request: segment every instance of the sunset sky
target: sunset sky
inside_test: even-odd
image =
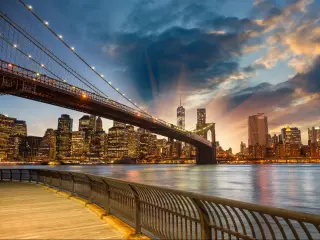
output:
[[[49,26],[58,33],[63,35],[63,39],[102,74],[123,92],[154,116],[176,124],[176,109],[179,105],[181,95],[183,105],[186,109],[186,129],[194,129],[196,122],[196,108],[207,108],[207,122],[216,122],[217,139],[225,150],[231,146],[238,153],[241,141],[248,142],[247,123],[248,116],[261,112],[268,116],[269,134],[278,133],[282,127],[293,126],[301,128],[303,144],[307,144],[307,128],[320,125],[320,0],[314,0],[147,0],[45,0],[25,0],[41,18],[49,22]],[[109,86],[96,76],[82,63],[29,12],[18,1],[0,0],[0,8],[63,59],[69,63],[109,96],[126,104]],[[29,135],[42,136],[47,128],[57,128],[57,118],[62,114],[70,114],[74,121],[74,130],[78,129],[78,119],[84,114],[65,109],[11,96],[0,96],[0,112],[27,121]],[[50,64],[39,52],[32,54],[41,59],[64,79],[76,84],[67,73]],[[113,122],[104,119],[104,129],[107,130]],[[14,34],[12,38],[22,45],[23,40]],[[9,60],[6,55],[0,57],[14,62],[15,58]],[[5,44],[1,42],[2,55]]]

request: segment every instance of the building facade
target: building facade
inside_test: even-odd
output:
[[[73,120],[70,116],[66,114],[62,114],[60,118],[58,120],[58,125],[56,138],[56,146],[57,156],[60,158],[67,157],[71,156],[71,138],[72,132]]]
[[[248,121],[248,146],[253,146],[257,144],[266,147],[268,144],[268,124],[267,117],[262,113],[258,113],[258,114],[251,116],[249,116]]]

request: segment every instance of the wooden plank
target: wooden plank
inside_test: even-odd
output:
[[[123,239],[116,229],[107,224],[96,216],[93,212],[81,205],[63,196],[54,193],[34,184],[15,182],[0,182],[0,239],[91,239]]]

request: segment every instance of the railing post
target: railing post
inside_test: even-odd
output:
[[[36,172],[36,184],[40,183],[39,182],[39,174],[37,170]]]
[[[3,178],[3,173],[1,168],[0,171],[0,176],[2,178],[0,178],[2,182]]]
[[[86,175],[84,176],[88,179],[88,183],[90,190],[90,194],[89,199],[88,199],[91,204],[92,202],[92,197],[93,193],[92,188],[91,179]]]
[[[22,171],[23,170],[19,169],[19,180],[21,183],[22,179]]]
[[[141,206],[139,196],[137,192],[132,185],[129,184],[129,186],[132,191],[134,196],[135,206],[135,234],[141,234]]]
[[[29,175],[29,182],[33,181],[32,180],[32,173],[31,175],[32,171],[33,170],[28,169]]]
[[[209,225],[210,223],[210,219],[206,209],[205,208],[203,203],[198,199],[193,198],[191,199],[197,209],[198,213],[199,213],[200,221],[201,235],[201,239],[212,239],[212,234],[211,229]]]
[[[106,215],[109,215],[110,214],[111,204],[111,199],[110,188],[109,186],[104,179],[102,179],[103,183],[104,183],[107,196],[107,205],[105,211],[106,209]]]
[[[9,169],[10,173],[10,181],[12,181],[13,176],[12,175],[12,171],[13,170]]]
[[[74,176],[70,173],[68,174],[71,176],[72,182],[72,189],[71,196],[74,196],[75,190]]]

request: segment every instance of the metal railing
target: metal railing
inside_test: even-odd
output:
[[[283,209],[264,206],[232,200],[160,187],[141,184],[88,174],[64,171],[20,169],[0,169],[0,179],[10,181],[26,181],[44,184],[86,199],[106,210],[105,215],[112,214],[121,218],[134,226],[137,234],[145,230],[161,238],[170,239],[320,239],[320,216]]]
[[[196,134],[191,131],[188,131],[177,126],[166,122],[160,119],[153,117],[146,113],[132,108],[108,98],[102,96],[98,94],[79,88],[68,83],[57,79],[51,78],[49,76],[41,74],[14,64],[5,61],[0,59],[0,70],[9,73],[34,81],[35,83],[39,83],[61,90],[77,96],[81,99],[84,95],[86,100],[97,102],[100,104],[106,105],[110,108],[116,109],[127,113],[133,116],[141,118],[158,124],[164,127],[168,128],[172,131],[175,131],[208,145],[211,146],[211,142],[207,140]]]

